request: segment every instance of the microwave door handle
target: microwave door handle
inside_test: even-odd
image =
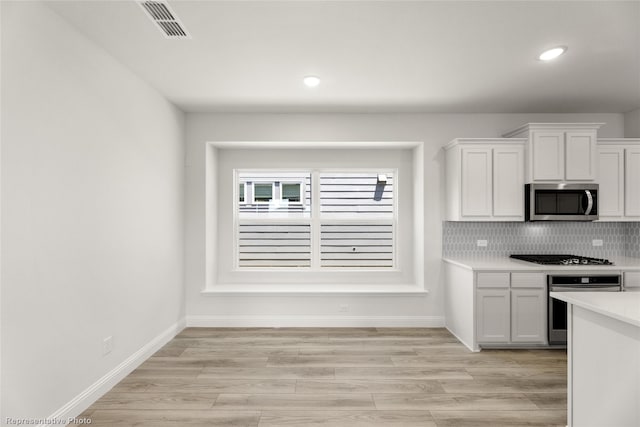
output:
[[[591,193],[590,190],[585,190],[586,198],[587,196],[588,204],[585,213],[586,216],[590,215],[591,212],[593,208],[593,198]]]

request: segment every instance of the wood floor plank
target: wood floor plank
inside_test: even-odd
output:
[[[128,410],[124,409],[110,410],[98,409],[91,414],[92,426],[144,427],[174,427],[178,426],[197,427],[254,427],[258,426],[260,411],[228,411],[206,410]]]
[[[404,379],[400,380],[368,379],[349,379],[347,380],[297,380],[295,389],[296,393],[336,393],[334,394],[346,393],[445,393],[445,391],[440,383],[435,380],[412,380]]]
[[[406,346],[415,348],[428,347],[441,344],[450,344],[456,347],[459,347],[459,342],[452,337],[432,337],[428,338],[416,337],[368,337],[364,338],[329,338],[328,342],[334,345],[366,346],[385,346],[389,347],[400,346]]]
[[[436,358],[428,356],[391,356],[394,366],[409,366],[432,367],[470,367],[481,366],[504,367],[519,367],[520,365],[516,362],[508,359],[504,359],[496,357],[480,357],[458,356],[449,356],[445,358]]]
[[[144,391],[165,393],[170,392],[176,392],[183,393],[187,392],[224,393],[249,393],[253,394],[270,393],[294,393],[296,386],[296,380],[292,379],[238,379],[204,378],[193,379],[189,378],[157,378],[153,379],[127,379],[111,390],[115,390],[121,385],[124,387],[120,391],[144,392]]]
[[[267,366],[268,357],[224,357],[202,355],[198,357],[153,357],[144,362],[140,368],[160,368],[169,364],[178,367],[198,367],[202,368],[207,367],[262,367]]]
[[[525,393],[525,396],[531,400],[537,407],[544,410],[551,409],[561,409],[566,408],[567,404],[567,393]]]
[[[458,380],[439,380],[438,382],[447,393],[485,393],[489,390],[495,393],[524,393],[528,392],[543,393],[566,393],[567,389],[567,382],[566,378],[549,378],[545,379],[535,378],[510,378],[502,379],[488,378],[490,379]]]
[[[270,411],[263,411],[258,427],[306,427],[310,426],[319,427],[432,427],[437,427],[429,411],[330,411]]]
[[[331,356],[292,356],[294,357],[285,356],[269,357],[267,364],[269,366],[290,366],[294,367],[298,366],[321,367],[366,367],[370,366],[374,367],[379,366],[394,366],[392,359],[388,356],[372,356],[363,355],[359,356],[343,356],[339,357]]]
[[[176,393],[178,392],[164,393],[147,392],[143,393],[123,392],[109,392],[92,405],[96,409],[206,409],[211,408],[218,397],[218,394],[208,393]]]
[[[564,378],[566,379],[567,374],[566,367],[560,367],[556,366],[552,367],[547,367],[543,365],[525,365],[517,368],[483,367],[471,367],[465,368],[465,371],[471,375],[475,379],[479,379],[500,378],[504,379],[517,378],[536,378],[540,379],[549,378],[553,379]]]
[[[401,394],[398,393],[394,394],[374,394],[373,397],[377,408],[385,410],[502,410],[534,410],[539,408],[523,394],[501,394],[495,393],[473,394],[431,394],[425,393]]]
[[[177,367],[170,365],[165,365],[160,367],[161,366],[150,368],[138,368],[131,373],[128,377],[141,378],[159,378],[166,377],[183,378],[190,377],[195,379],[203,370],[205,368],[199,367]]]
[[[297,355],[304,356],[329,356],[343,358],[341,357],[356,356],[417,356],[419,353],[414,349],[410,348],[387,346],[382,347],[372,346],[354,346],[356,347],[343,346],[337,348],[333,346],[331,347],[313,347],[300,349]]]
[[[458,411],[445,411],[435,410],[430,412],[439,427],[507,427],[526,426],[531,427],[538,426],[552,427],[550,426],[566,427],[567,417],[566,410],[533,411],[529,410],[507,411],[470,411],[466,410]]]
[[[343,410],[376,409],[371,394],[319,394],[315,395],[303,394],[220,394],[214,405],[215,408],[224,409],[242,409],[263,410],[267,409],[278,410]]]
[[[262,368],[204,368],[198,378],[203,379],[207,378],[211,379],[220,378],[247,378],[254,379],[258,378],[265,379],[291,379],[314,378],[335,378],[335,369],[327,367],[264,367]]]
[[[462,368],[435,368],[405,367],[339,367],[335,369],[335,378],[351,378],[360,379],[364,378],[387,379],[398,379],[402,378],[407,379],[473,379],[473,377]]]
[[[300,354],[300,350],[296,347],[277,348],[279,347],[268,348],[253,346],[223,346],[211,347],[188,347],[183,349],[180,357],[190,358],[211,357],[219,357],[223,358],[236,357],[260,357],[283,356],[296,356]]]

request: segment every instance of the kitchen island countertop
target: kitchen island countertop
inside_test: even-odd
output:
[[[551,292],[549,296],[563,301],[621,321],[627,323],[640,327],[640,293],[636,292]]]

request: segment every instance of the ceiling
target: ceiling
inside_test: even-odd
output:
[[[134,0],[116,1],[48,1],[48,6],[185,111],[242,112],[363,112],[503,113],[626,112],[640,107],[640,1],[310,1],[204,1],[174,0],[168,2],[193,38],[185,40],[166,40]],[[543,63],[536,58],[543,50],[559,45],[569,46],[566,54],[553,62]],[[303,86],[302,77],[315,74],[323,80],[317,88]]]

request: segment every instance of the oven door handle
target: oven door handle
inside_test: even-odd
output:
[[[621,291],[621,288],[618,284],[613,286],[574,286],[576,287],[568,286],[554,286],[550,288],[550,292],[581,292],[579,291],[585,292],[592,291],[596,292],[601,291],[609,291],[614,292]]]
[[[585,213],[586,216],[590,215],[591,212],[593,208],[593,197],[590,191],[591,190],[585,190],[585,192],[587,199],[588,202],[587,207]]]

